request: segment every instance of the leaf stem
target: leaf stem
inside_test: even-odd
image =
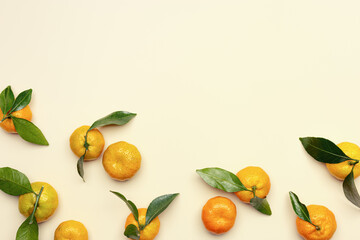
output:
[[[316,229],[318,231],[322,229],[319,227],[319,226],[312,223],[311,223]]]
[[[39,194],[34,193],[36,194],[36,200],[33,211],[31,215],[29,224],[32,224],[33,222],[35,213],[38,206],[39,200],[43,191],[44,187],[43,185],[40,190]]]
[[[84,148],[85,146],[85,152],[84,154],[85,156],[87,149],[88,151],[89,145],[87,141],[87,138],[89,130],[88,132],[87,130],[85,137]]]
[[[258,188],[254,185],[253,187],[252,185],[252,189],[251,191],[253,194],[255,198],[256,196],[256,194],[255,193],[257,189]]]
[[[6,114],[5,114],[1,120],[0,123],[4,121],[5,119],[10,118],[10,115]]]
[[[354,159],[350,159],[355,162],[349,162],[349,165],[355,165],[359,163],[359,160]]]

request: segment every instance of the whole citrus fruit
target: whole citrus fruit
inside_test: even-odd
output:
[[[158,217],[157,217],[151,221],[144,229],[140,231],[140,240],[151,240],[155,238],[159,231],[160,225],[160,221]],[[139,217],[138,217],[140,225],[144,225],[146,220],[146,213],[147,209],[145,208],[140,208],[139,210],[138,208]],[[125,229],[128,225],[132,224],[139,228],[139,226],[132,213],[126,218]]]
[[[217,234],[222,234],[230,230],[233,226],[235,222],[237,212],[236,211],[236,207],[234,203],[229,199],[225,197],[218,196],[208,200],[204,206],[202,210],[202,220],[204,225],[206,229],[212,233]]]
[[[55,231],[54,238],[54,240],[88,240],[88,233],[86,227],[80,222],[72,220],[62,222]]]
[[[261,198],[265,198],[268,194],[270,190],[271,185],[269,176],[267,174],[263,169],[259,167],[250,166],[241,170],[236,174],[245,187],[251,190],[255,189],[255,194],[257,197]],[[242,201],[247,203],[251,202],[250,201],[254,196],[253,192],[245,191],[240,191],[235,193],[238,198]]]
[[[38,223],[46,221],[49,217],[53,215],[58,205],[58,195],[56,191],[50,184],[43,182],[35,182],[31,184],[32,189],[38,194],[42,186],[44,187],[43,191],[40,197],[37,208],[35,212],[35,216]],[[18,206],[20,213],[26,217],[30,216],[34,208],[36,200],[36,195],[33,193],[28,193],[20,196],[19,199]]]
[[[27,119],[25,120],[31,121],[32,117],[32,113],[30,108],[28,104],[27,106],[20,110],[12,113],[10,114],[18,118]],[[10,133],[16,133],[16,130],[12,119],[8,118],[4,120],[4,121],[0,123],[0,127],[4,129],[6,131]],[[0,112],[0,121],[4,116],[1,110]]]
[[[354,165],[350,165],[355,161],[350,160],[335,164],[326,164],[327,168],[331,174],[335,177],[340,180],[344,180],[349,173],[350,173],[353,166]],[[358,160],[360,160],[360,147],[353,143],[347,142],[343,142],[336,145],[349,157]],[[356,164],[353,171],[354,175],[354,179],[360,175],[360,164]]]
[[[87,137],[88,149],[85,155],[84,160],[90,160],[97,159],[101,154],[103,150],[105,143],[104,137],[98,129],[91,129],[93,130],[89,131]],[[70,137],[70,146],[73,153],[79,157],[81,157],[84,153],[86,148],[85,147],[85,137],[86,133],[90,127],[91,126],[81,126],[74,131]]]
[[[302,237],[307,240],[330,240],[336,230],[337,226],[334,214],[327,208],[323,206],[319,205],[308,205],[307,208],[309,212],[311,221],[314,225],[307,222],[297,217],[296,222],[297,230]],[[313,225],[319,226],[317,231],[316,227]]]
[[[110,145],[105,151],[103,155],[103,166],[106,172],[114,179],[122,181],[126,180],[134,176],[139,169],[141,165],[141,157],[140,153],[137,148],[133,145],[123,141],[121,141]]]

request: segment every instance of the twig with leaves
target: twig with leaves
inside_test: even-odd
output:
[[[41,131],[36,125],[29,121],[25,119],[14,116],[14,113],[23,109],[30,103],[32,95],[32,89],[29,89],[22,92],[15,98],[11,86],[9,86],[3,90],[0,95],[0,106],[2,113],[2,118],[0,119],[0,123],[8,119],[12,120],[15,127],[16,131],[20,136],[20,137],[29,142],[40,145],[50,145]]]
[[[132,213],[139,227],[138,227],[133,224],[129,224],[126,228],[124,234],[126,237],[138,240],[140,239],[141,231],[148,225],[168,207],[171,203],[179,194],[179,193],[163,195],[156,198],[151,202],[147,209],[146,214],[145,223],[141,224],[139,221],[139,216],[138,209],[135,204],[131,200],[127,200],[125,196],[118,192],[110,191],[124,201]]]
[[[353,166],[350,172],[346,177],[343,182],[343,190],[346,198],[356,206],[360,208],[360,197],[354,181],[354,169],[355,165],[359,164],[359,160],[351,158],[344,153],[336,144],[329,140],[324,138],[316,137],[305,137],[300,139],[301,143],[309,155],[313,157],[316,160],[323,163],[336,164],[341,163],[345,161],[349,161],[349,164]]]
[[[27,193],[31,193],[35,194],[36,198],[35,205],[34,203],[34,208],[30,216],[22,223],[17,232],[16,236],[16,240],[38,240],[38,225],[35,217],[35,213],[44,187],[40,189],[39,193],[36,193],[32,188],[29,180],[27,176],[15,169],[13,169],[8,167],[0,168],[0,190],[10,195],[15,196],[19,196]]]
[[[226,170],[219,168],[206,168],[202,169],[195,170],[205,182],[209,185],[215,188],[222,190],[226,192],[232,192],[247,191],[253,193],[253,197],[250,201],[251,206],[252,206],[258,211],[266,215],[271,215],[272,213],[270,206],[266,198],[260,198],[256,196],[256,188],[249,189],[245,187],[238,177],[234,174]]]

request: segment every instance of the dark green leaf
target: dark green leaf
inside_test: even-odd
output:
[[[32,94],[32,89],[30,89],[22,92],[18,95],[13,104],[9,113],[10,115],[13,112],[18,111],[22,109],[28,105],[30,103]]]
[[[10,110],[14,102],[14,96],[13,92],[11,88],[11,86],[9,86],[3,90],[0,95],[0,107],[4,115]]]
[[[272,212],[269,204],[265,197],[264,199],[263,199],[256,196],[250,200],[250,204],[257,210],[262,213],[268,215],[272,215]]]
[[[139,240],[140,238],[140,234],[139,230],[135,225],[131,224],[127,226],[124,233],[125,236],[132,239]]]
[[[36,220],[34,216],[32,215],[25,220],[19,228],[16,235],[16,240],[38,240],[38,225]],[[30,223],[31,221],[31,225]]]
[[[34,143],[40,145],[49,145],[48,141],[46,139],[40,129],[37,127],[31,122],[25,119],[19,118],[17,118],[13,116],[10,117],[13,121],[16,130],[19,135],[25,140],[29,142]]]
[[[324,138],[308,137],[304,137],[306,138],[300,138],[300,140],[303,146],[308,153],[310,155],[316,160],[320,162],[327,163],[339,163],[352,159],[344,154],[344,153],[337,145],[330,141]]]
[[[293,209],[298,217],[303,220],[308,222],[312,224],[308,210],[306,206],[302,203],[300,201],[297,195],[294,193],[290,191],[289,193],[291,202],[292,204]]]
[[[196,171],[205,182],[211,186],[227,192],[249,191],[241,182],[238,177],[234,174],[226,170],[219,168],[206,168],[197,170]]]
[[[81,156],[78,160],[77,165],[77,169],[78,173],[83,180],[84,181],[85,181],[84,178],[84,167],[83,169],[84,158],[85,154]]]
[[[17,170],[7,167],[3,167],[5,168],[0,168],[0,190],[4,191],[6,193],[14,196],[18,196],[24,194],[33,192],[31,185],[28,178],[22,173]]]
[[[94,122],[91,126],[88,131],[92,130],[92,129],[108,125],[113,125],[111,124],[119,125],[123,125],[127,123],[133,118],[136,116],[136,115],[137,114],[124,111],[118,111],[110,114]]]
[[[179,194],[180,193],[175,193],[177,194],[169,194],[157,197],[157,198],[152,201],[147,209],[146,216],[145,226],[146,226],[154,219],[166,209],[170,204]]]
[[[343,190],[345,195],[347,199],[355,205],[360,208],[360,197],[355,184],[354,182],[354,178],[353,169],[352,170],[348,176],[344,179],[343,186]]]
[[[138,223],[138,210],[134,203],[131,201],[127,200],[125,196],[120,193],[113,191],[109,191],[111,192],[117,196],[124,201],[134,216],[135,219]]]

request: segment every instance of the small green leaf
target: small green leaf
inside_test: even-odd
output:
[[[157,197],[157,198],[152,201],[147,209],[146,216],[145,227],[154,219],[164,211],[170,204],[179,194],[180,193],[176,193],[174,194],[169,194]]]
[[[32,215],[30,215],[21,225],[18,230],[16,236],[16,240],[38,240],[38,225],[36,220],[34,216]]]
[[[300,138],[300,140],[303,146],[308,153],[310,155],[316,160],[320,162],[333,164],[335,163],[339,163],[343,162],[347,160],[351,160],[351,158],[345,155],[345,154],[337,145],[330,141],[324,138],[310,137],[306,137],[304,138]]]
[[[244,186],[236,175],[226,170],[219,168],[205,168],[203,169],[196,170],[196,171],[205,182],[211,186],[215,188],[217,188],[226,192],[251,191]]]
[[[119,125],[123,125],[127,123],[133,118],[136,116],[136,115],[137,114],[124,111],[118,111],[110,114],[94,122],[91,126],[88,131],[92,130],[92,129],[108,125],[113,125],[111,124]]]
[[[297,195],[294,193],[290,191],[289,193],[291,202],[292,204],[293,209],[298,217],[303,220],[308,222],[312,224],[308,210],[306,206],[302,203],[300,201]]]
[[[109,191],[111,192],[117,196],[124,201],[134,216],[135,219],[138,223],[138,210],[134,203],[131,201],[127,200],[125,196],[118,192],[113,191]]]
[[[135,225],[131,224],[127,226],[124,233],[125,236],[132,239],[139,240],[140,238],[140,234],[139,230]]]
[[[83,166],[85,154],[81,156],[78,160],[77,165],[77,169],[78,173],[83,180],[84,181],[85,181],[84,178],[84,170]]]
[[[272,215],[272,212],[269,204],[265,197],[264,199],[263,199],[256,196],[250,200],[250,204],[257,210],[262,213],[268,215]]]
[[[40,145],[49,145],[48,141],[46,139],[40,129],[37,127],[31,122],[25,119],[19,118],[12,116],[10,117],[13,121],[16,130],[19,135],[25,140],[32,143]]]
[[[32,188],[28,178],[22,173],[17,170],[7,167],[3,167],[5,168],[0,168],[0,190],[1,190],[8,194],[15,196],[23,195],[24,194],[33,192]]]
[[[13,92],[11,88],[11,86],[9,86],[3,90],[0,95],[0,107],[4,115],[10,110],[14,102],[14,96]]]
[[[18,111],[22,109],[28,105],[30,103],[32,94],[32,89],[30,89],[22,92],[18,95],[13,104],[9,113],[10,115],[13,112]]]
[[[360,208],[360,197],[355,184],[354,181],[354,176],[353,171],[354,167],[353,166],[352,170],[348,176],[344,179],[343,186],[343,190],[345,195],[347,199],[355,205]]]

